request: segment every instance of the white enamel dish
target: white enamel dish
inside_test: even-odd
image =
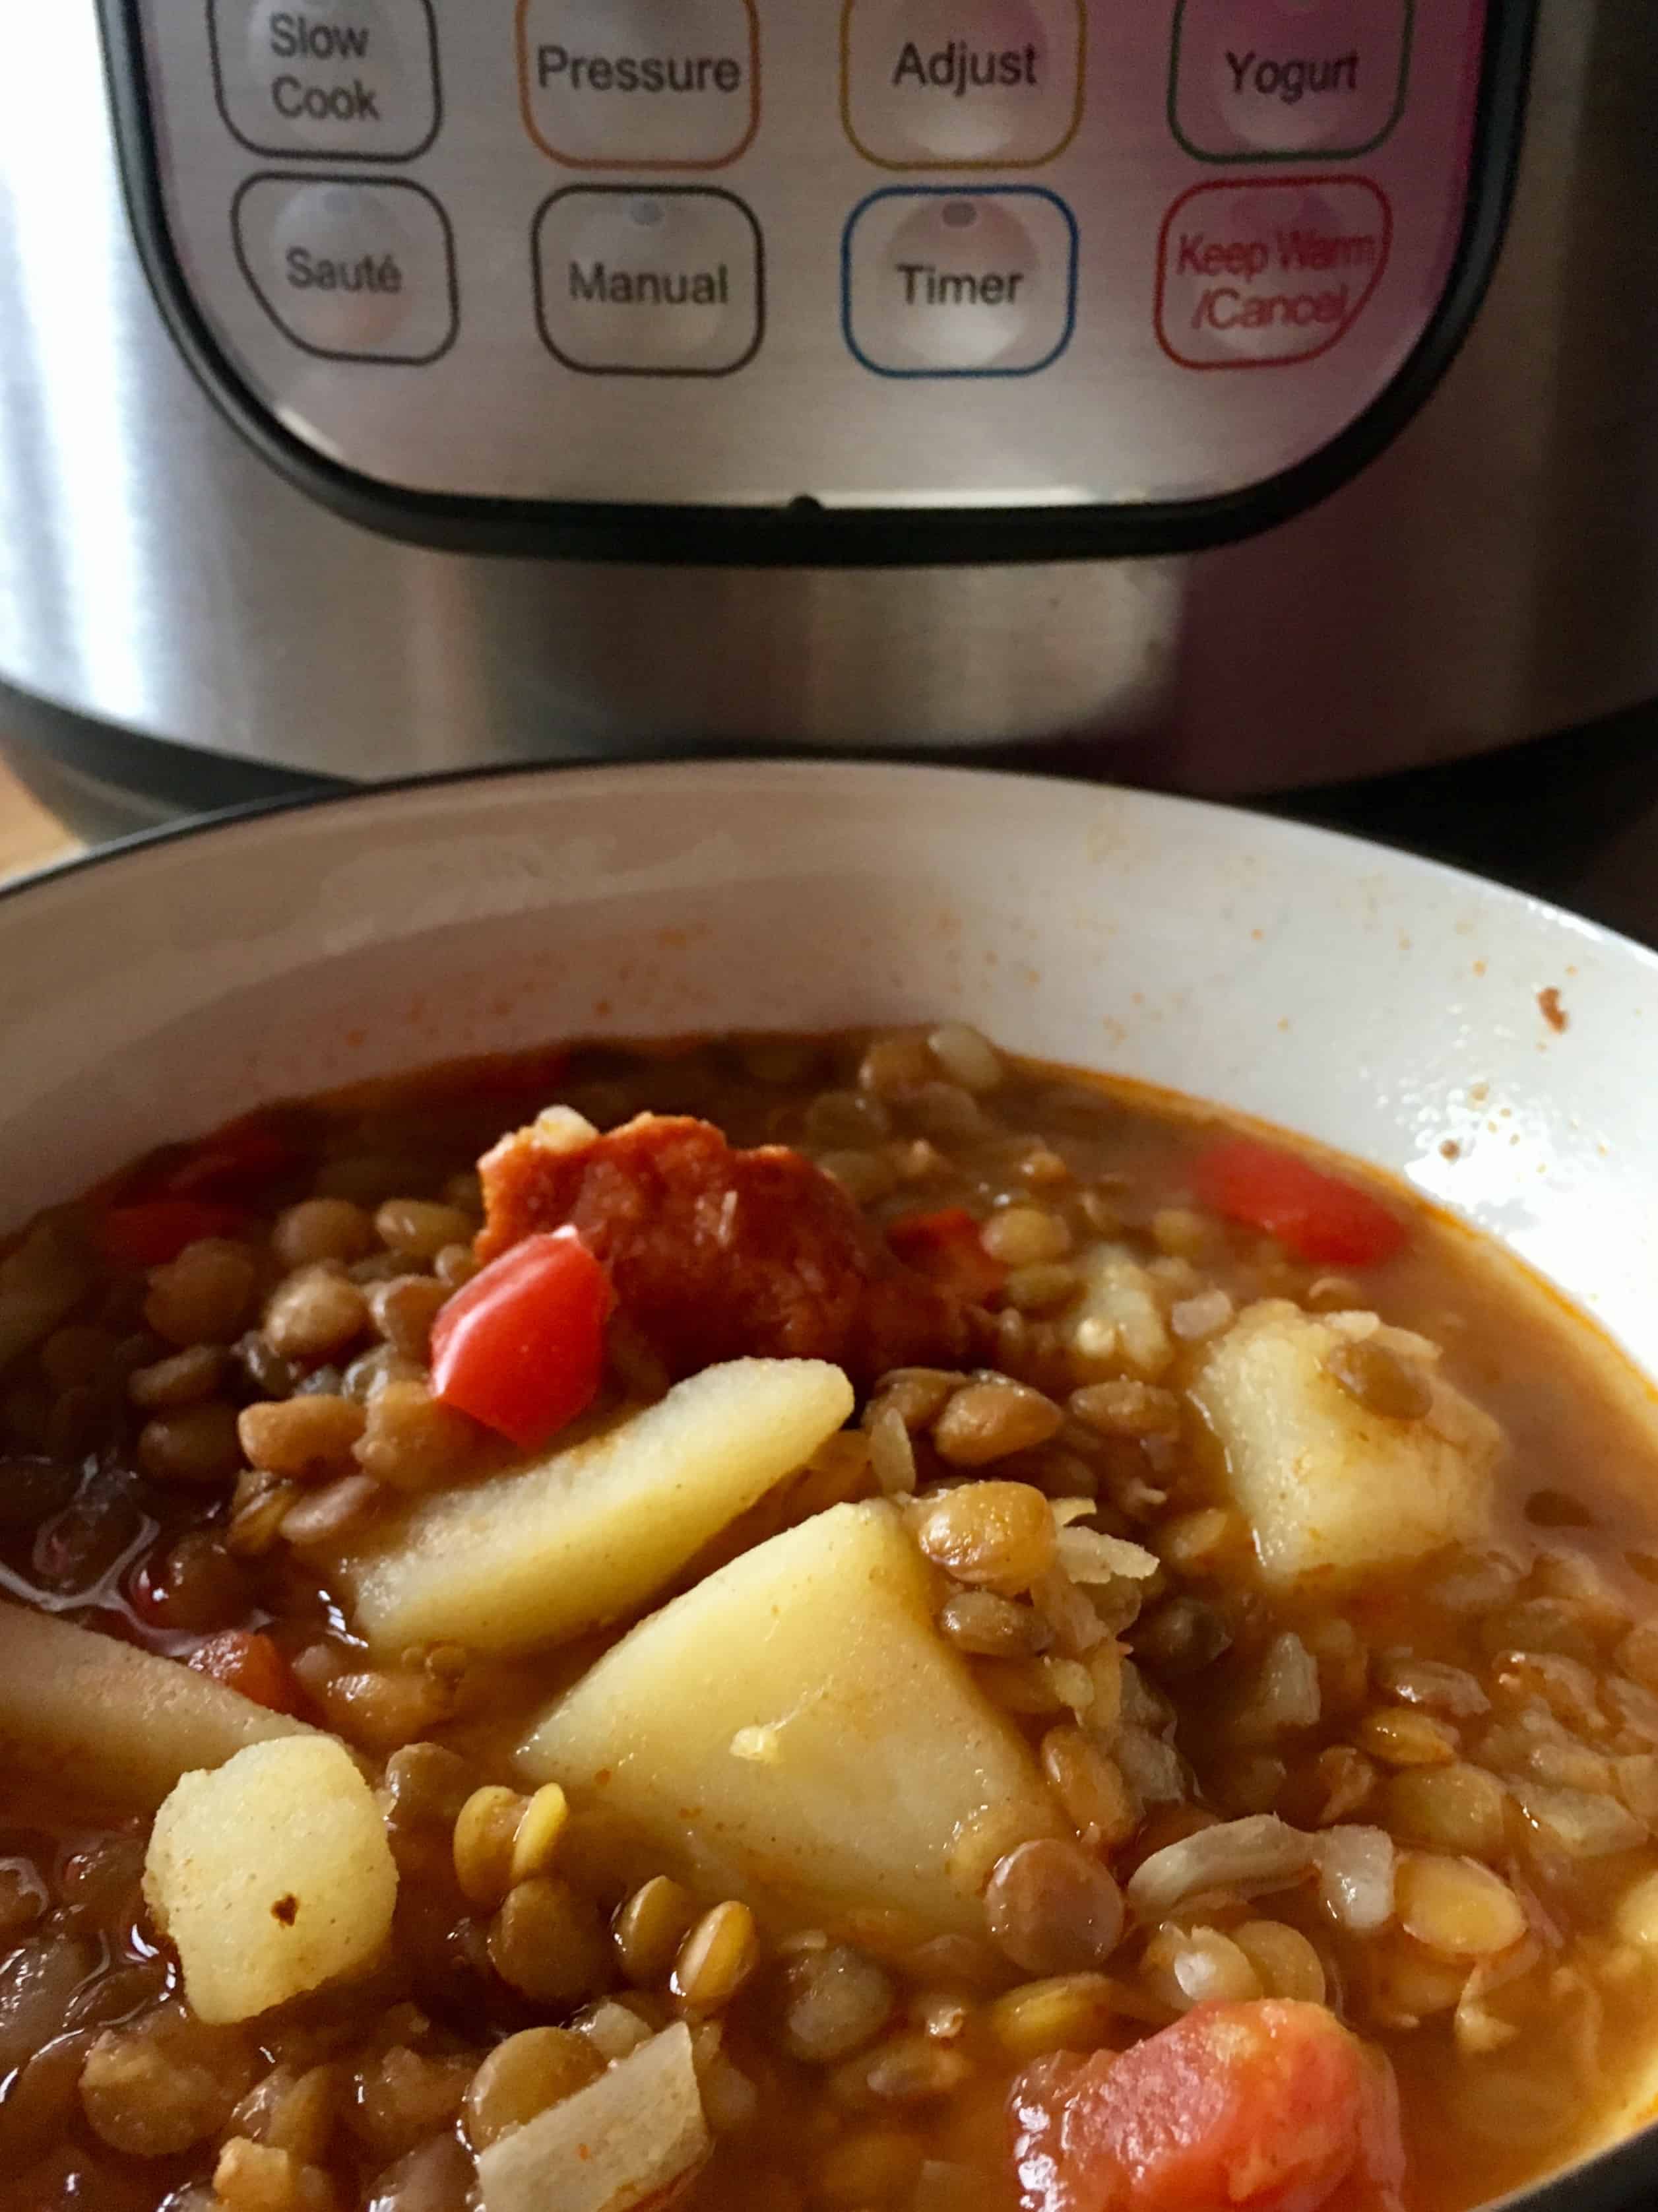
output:
[[[1219,1101],[1369,1159],[1508,1243],[1597,1320],[1647,1372],[1658,1374],[1657,957],[1592,924],[1450,870],[1309,829],[1162,796],[954,770],[853,765],[723,763],[531,772],[403,788],[250,817],[132,846],[0,893],[0,1231],[160,1141],[198,1133],[262,1101],[568,1035],[661,1035],[961,1016],[1013,1049],[1093,1066]],[[1658,2156],[1647,2142],[1552,2185],[1556,2203],[1585,2208],[1650,2201]]]

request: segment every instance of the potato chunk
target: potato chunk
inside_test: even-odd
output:
[[[1421,1555],[1453,1542],[1477,1544],[1490,1534],[1494,1469],[1503,1443],[1498,1425],[1429,1367],[1431,1403],[1421,1419],[1400,1419],[1370,1412],[1327,1371],[1324,1362],[1340,1344],[1374,1325],[1374,1316],[1311,1317],[1286,1300],[1251,1305],[1210,1351],[1191,1393],[1225,1449],[1232,1497],[1251,1522],[1258,1556],[1269,1582],[1283,1587],[1320,1571],[1351,1575]]]
[[[477,2163],[483,2212],[625,2212],[665,2207],[712,2148],[695,2075],[689,2030],[681,2022],[657,2034],[580,2091],[506,2136],[482,2154]]]
[[[215,2024],[245,2020],[345,1973],[371,1959],[390,1933],[398,1885],[396,1868],[374,1795],[343,1747],[332,1738],[314,1735],[242,1750],[216,1771],[185,1774],[157,1813],[145,1862],[144,1895],[180,1954],[186,1996],[198,2018]]]
[[[1025,1744],[933,1626],[932,1577],[892,1506],[878,1502],[835,1507],[743,1555],[634,1630],[547,1713],[519,1754],[526,1777],[562,1783],[579,1809],[598,1816],[608,1853],[642,1874],[673,1868],[702,1894],[743,1897],[774,1920],[823,1917],[878,1899],[931,1931],[983,1928],[974,1880],[972,1839],[993,1822],[1002,1846],[1059,1831],[1056,1813]]]
[[[0,1764],[47,1773],[112,1806],[149,1811],[191,1769],[216,1767],[250,1744],[312,1733],[300,1721],[270,1711],[180,1663],[51,1617],[0,1603]]]
[[[343,1564],[360,1627],[379,1647],[398,1649],[419,1641],[455,1639],[478,1651],[513,1652],[571,1638],[635,1610],[662,1588],[715,1535],[807,1458],[852,1413],[853,1393],[841,1370],[817,1361],[743,1360],[709,1369],[678,1384],[658,1403],[525,1468],[422,1499]]]

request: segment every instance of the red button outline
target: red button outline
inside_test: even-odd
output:
[[[1163,220],[1157,248],[1154,330],[1160,348],[1175,364],[1193,371],[1262,370],[1297,366],[1321,357],[1345,337],[1371,300],[1390,264],[1394,232],[1393,210],[1386,191],[1371,179],[1338,173],[1266,178],[1254,173],[1234,180],[1210,180],[1189,188],[1172,204]],[[1310,191],[1333,186],[1360,186],[1373,196],[1382,212],[1382,250],[1372,278],[1344,324],[1321,344],[1306,352],[1263,358],[1194,360],[1177,351],[1165,333],[1164,317],[1168,290],[1167,265],[1170,232],[1181,212],[1192,201],[1205,195],[1224,195],[1232,198],[1291,190]]]

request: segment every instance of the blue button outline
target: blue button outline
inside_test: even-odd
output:
[[[1021,184],[997,186],[969,185],[889,185],[872,191],[856,205],[847,220],[841,243],[841,319],[843,339],[850,353],[869,373],[901,380],[1024,377],[1044,372],[1066,350],[1074,334],[1078,301],[1080,234],[1073,212],[1058,194],[1042,185]],[[1011,368],[891,368],[870,359],[860,348],[853,334],[852,297],[852,248],[855,230],[865,214],[877,203],[889,198],[919,199],[930,198],[969,200],[1036,198],[1045,200],[1058,210],[1066,224],[1070,242],[1066,321],[1053,350],[1035,362]]]

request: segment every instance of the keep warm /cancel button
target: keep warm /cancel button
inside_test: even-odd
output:
[[[751,212],[732,194],[710,188],[574,187],[556,194],[542,207],[534,230],[538,319],[547,348],[567,367],[591,374],[722,376],[744,366],[759,349],[764,317],[762,236]]]
[[[1392,249],[1392,214],[1386,195],[1368,179],[1340,175],[1257,184],[1224,183],[1197,186],[1175,202],[1163,222],[1156,310],[1157,334],[1165,352],[1183,366],[1197,368],[1261,367],[1309,361],[1329,350],[1351,330],[1381,283]]]

